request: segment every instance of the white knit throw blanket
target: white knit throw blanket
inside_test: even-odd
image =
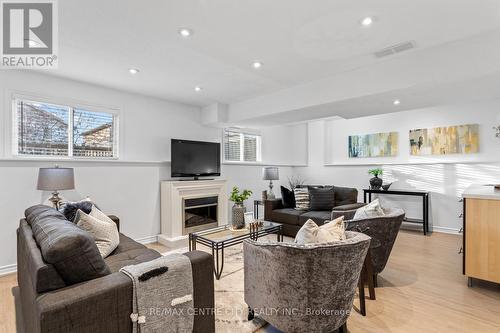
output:
[[[120,271],[130,277],[133,283],[133,312],[130,317],[133,323],[133,333],[162,332],[166,333],[173,332],[192,332],[194,319],[192,270],[191,263],[187,256],[180,254],[171,254],[151,261],[124,267]]]

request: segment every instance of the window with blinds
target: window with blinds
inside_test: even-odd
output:
[[[225,161],[234,162],[256,162],[260,161],[261,137],[260,135],[248,133],[225,130],[224,133],[224,157]]]
[[[117,146],[116,133],[117,115],[109,112],[91,111],[74,107],[20,99],[13,100],[15,116],[13,150],[14,155],[57,156],[95,158],[112,158],[117,157]]]

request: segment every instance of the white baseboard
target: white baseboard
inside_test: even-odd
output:
[[[139,243],[144,244],[156,243],[158,240],[158,236],[156,235],[152,236],[150,236],[134,239],[134,240]]]
[[[165,236],[165,235],[160,234],[157,239],[159,243],[173,249],[187,246],[188,242],[188,236],[186,235],[175,237],[170,238]]]
[[[446,227],[434,226],[433,225],[432,230],[435,232],[443,233],[452,234],[458,235],[459,233],[459,229]]]
[[[2,276],[10,274],[17,272],[17,264],[10,264],[12,265],[8,265],[2,266],[0,268],[0,276]]]

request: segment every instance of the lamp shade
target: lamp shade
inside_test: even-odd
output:
[[[279,180],[279,169],[276,167],[264,167],[263,170],[263,180]]]
[[[75,188],[74,181],[74,172],[73,168],[61,168],[57,167],[55,168],[40,168],[39,170],[37,188],[39,190],[55,191],[60,190],[69,190]]]

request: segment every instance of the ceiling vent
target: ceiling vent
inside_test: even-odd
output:
[[[392,55],[412,49],[416,46],[414,41],[407,41],[409,42],[405,42],[393,45],[389,47],[379,50],[374,53],[375,57],[380,58]]]

